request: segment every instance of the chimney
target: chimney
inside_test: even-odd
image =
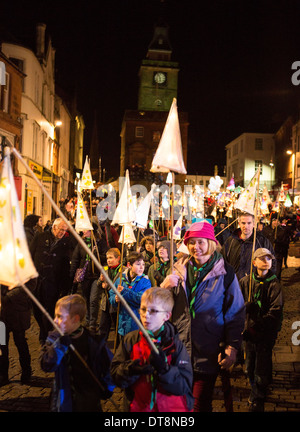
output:
[[[40,23],[39,22],[36,26],[36,54],[38,58],[43,58],[45,53],[45,36],[46,24]]]

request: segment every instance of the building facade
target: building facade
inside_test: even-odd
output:
[[[66,198],[70,189],[70,182],[73,182],[73,173],[76,168],[82,170],[83,134],[83,121],[76,121],[76,117],[72,118],[72,114],[62,99],[55,94],[55,50],[48,36],[46,43],[46,24],[37,24],[36,29],[36,50],[15,43],[3,42],[1,47],[2,51],[11,63],[15,64],[23,75],[21,93],[21,110],[19,118],[21,129],[19,144],[20,153],[48,193],[57,204],[61,197]],[[36,214],[41,216],[44,223],[56,216],[46,196],[24,167],[19,162],[18,171],[22,179],[20,206],[23,219],[29,214]],[[72,150],[73,159],[70,158],[70,146]]]
[[[267,188],[271,190],[272,186],[275,182],[275,177],[274,166],[272,166],[272,161],[274,161],[275,153],[275,149],[274,134],[258,133],[244,133],[225,146],[226,150],[227,182],[234,176],[235,184],[246,188],[260,165],[260,184],[262,185],[266,184]]]

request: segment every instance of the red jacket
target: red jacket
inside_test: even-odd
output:
[[[147,363],[151,352],[149,345],[142,333],[138,330],[129,333],[125,336],[124,341],[120,344],[112,361],[111,371],[112,377],[116,385],[127,389],[127,396],[130,400],[130,412],[187,412],[192,410],[193,406],[192,386],[193,374],[190,358],[174,327],[170,322],[165,322],[163,330],[161,334],[161,342],[159,345],[165,353],[170,367],[166,373],[162,374],[140,375],[130,376],[129,369],[134,360],[139,359],[141,365]]]

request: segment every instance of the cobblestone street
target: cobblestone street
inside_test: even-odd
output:
[[[293,345],[291,339],[293,334],[296,330],[292,330],[292,323],[300,320],[300,272],[295,269],[300,265],[300,261],[289,257],[288,262],[289,268],[282,270],[282,282],[285,302],[282,328],[275,346],[273,356],[273,381],[265,408],[265,412],[285,412],[300,411],[300,346]],[[10,383],[0,388],[0,412],[47,412],[49,408],[49,399],[53,374],[46,374],[39,367],[39,356],[38,328],[34,319],[32,319],[32,325],[27,333],[32,362],[33,375],[31,385],[22,385],[20,381],[20,369],[17,352],[11,336],[10,341],[10,368],[9,373]],[[241,365],[233,369],[231,376],[231,383],[233,390],[233,396],[234,412],[248,412],[247,402],[249,394],[249,386]],[[224,412],[225,410],[220,378],[216,384],[213,412]],[[120,389],[116,389],[112,397],[117,406],[121,406],[122,396]],[[108,399],[103,405],[103,412],[116,412],[115,406]],[[110,334],[109,344],[112,349],[113,343],[113,334]]]

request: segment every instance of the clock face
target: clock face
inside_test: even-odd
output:
[[[162,72],[157,72],[156,74],[155,72],[154,79],[157,84],[163,84],[166,80],[166,74]]]

